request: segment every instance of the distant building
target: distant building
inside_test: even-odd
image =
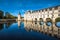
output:
[[[20,11],[18,15],[18,20],[21,20],[21,16]]]
[[[50,18],[52,21],[53,19],[55,23],[55,19],[59,17],[60,17],[60,5],[58,6],[56,6],[47,8],[40,10],[35,10],[33,11],[29,10],[25,12],[24,16],[24,20],[31,21],[41,21],[41,18],[44,22],[45,21]]]

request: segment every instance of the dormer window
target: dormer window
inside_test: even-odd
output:
[[[44,10],[47,11],[47,9]]]
[[[53,9],[57,10],[59,8],[57,6]]]

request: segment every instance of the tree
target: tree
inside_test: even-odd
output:
[[[11,13],[7,12],[5,14],[6,19],[9,19],[10,14]]]
[[[5,14],[6,19],[16,19],[17,17],[12,15],[8,12],[6,12],[6,16]]]
[[[1,9],[0,12],[0,19],[3,19],[4,13]]]

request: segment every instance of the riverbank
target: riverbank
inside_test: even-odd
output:
[[[0,22],[11,22],[16,21],[16,19],[0,19]]]

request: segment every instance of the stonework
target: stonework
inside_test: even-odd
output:
[[[60,17],[59,14],[60,16],[60,6],[54,6],[56,7],[52,7],[40,10],[31,11],[31,10],[26,11],[24,15],[24,20],[31,21],[36,21],[34,20],[40,21],[40,17],[41,19],[42,17],[43,21],[46,21],[47,18],[50,18],[54,23],[55,21],[55,19],[59,17]]]

